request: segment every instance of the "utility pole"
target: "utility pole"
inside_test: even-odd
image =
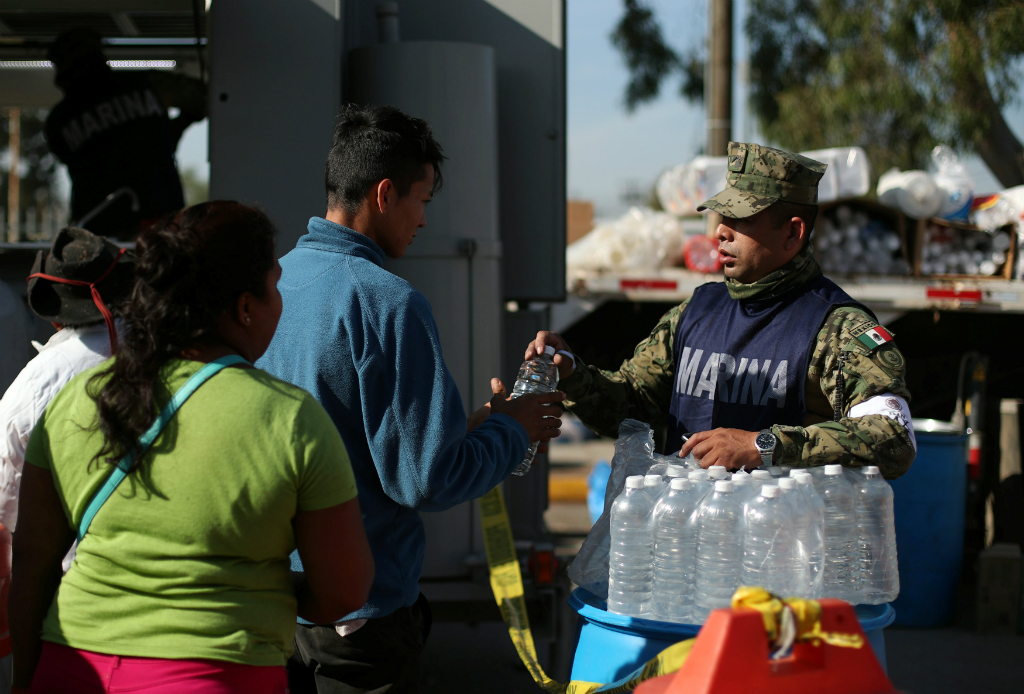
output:
[[[18,243],[20,233],[20,178],[19,174],[20,162],[20,108],[13,107],[8,110],[9,128],[9,144],[10,166],[8,184],[8,220],[7,241],[11,243]]]
[[[733,49],[732,48],[733,28],[733,0],[709,0],[710,12],[709,51],[710,79],[706,81],[706,88],[705,100],[708,105],[707,116],[707,153],[711,156],[726,156],[731,135]]]
[[[710,156],[727,156],[729,142],[731,138],[732,86],[732,0],[708,0],[708,22],[707,55],[705,75],[706,143],[705,152]],[[706,211],[706,235],[714,236],[722,216],[712,211]]]

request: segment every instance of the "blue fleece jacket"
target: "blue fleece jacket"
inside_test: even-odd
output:
[[[271,345],[257,366],[312,393],[326,409],[342,435],[354,470],[365,527],[377,570],[366,606],[343,619],[383,617],[417,600],[425,546],[425,534],[418,511],[441,511],[484,494],[508,476],[525,454],[529,443],[524,427],[507,415],[494,414],[467,436],[467,419],[458,390],[443,360],[437,328],[427,299],[404,280],[383,269],[385,254],[375,242],[349,228],[315,217],[309,221],[308,232],[281,261],[283,273],[278,285],[284,301],[283,313]]]

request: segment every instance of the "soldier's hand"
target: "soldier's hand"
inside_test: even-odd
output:
[[[534,340],[529,344],[523,360],[529,360],[543,353],[545,346],[551,346],[557,351],[562,351],[572,353],[572,349],[564,339],[556,333],[547,331],[540,331]],[[559,378],[564,379],[574,372],[574,361],[562,354],[556,354],[553,359],[559,371]]]
[[[759,467],[762,463],[761,457],[755,446],[755,442],[758,432],[752,432],[736,429],[717,428],[713,430],[695,433],[684,443],[679,455],[684,457],[692,452],[699,461],[702,468],[708,468],[714,465],[720,465],[729,470],[737,470],[741,468],[752,469]]]
[[[525,394],[514,399],[506,399],[503,386],[500,393],[496,391],[489,404],[491,413],[501,413],[512,417],[524,427],[531,442],[546,444],[549,440],[558,436],[561,423],[560,417],[562,412],[560,404],[565,398],[565,394],[560,392],[532,394]],[[542,446],[542,452],[546,450],[546,446]]]

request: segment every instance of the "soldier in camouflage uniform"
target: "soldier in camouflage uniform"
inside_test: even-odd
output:
[[[903,356],[873,315],[823,276],[807,242],[817,213],[817,186],[826,166],[808,158],[759,145],[730,142],[728,187],[701,205],[724,216],[717,230],[726,281],[699,287],[694,296],[667,312],[618,372],[601,370],[562,355],[556,356],[568,408],[597,433],[614,437],[623,418],[632,418],[670,429],[668,449],[695,454],[705,467],[715,464],[751,469],[765,462],[801,467],[838,463],[853,467],[876,464],[890,480],[906,472],[915,456],[916,446],[910,418]],[[571,348],[555,333],[541,332],[527,350],[528,359],[548,345],[571,354]],[[753,328],[757,331],[738,338],[729,332]],[[787,363],[800,364],[802,373],[786,372]],[[756,322],[763,312],[769,319]]]

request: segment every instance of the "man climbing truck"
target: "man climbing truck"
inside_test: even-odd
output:
[[[67,30],[56,39],[47,54],[55,69],[54,83],[66,94],[47,117],[45,132],[50,149],[67,167],[72,182],[71,217],[94,233],[123,240],[133,240],[138,231],[166,215],[184,207],[183,193],[175,162],[176,147],[187,126],[206,118],[206,88],[201,80],[162,71],[112,71],[105,58],[99,36],[89,28]],[[95,211],[109,195],[127,188],[132,191],[111,201],[107,207]],[[181,111],[173,120],[167,112],[171,106]]]
[[[704,284],[687,300],[668,311],[618,371],[605,371],[556,355],[567,407],[598,434],[615,437],[621,420],[632,417],[668,431],[665,452],[694,453],[704,467],[753,468],[763,464],[807,467],[838,463],[852,467],[876,464],[889,480],[907,471],[916,454],[903,357],[889,332],[877,323],[873,314],[823,275],[808,243],[817,213],[817,186],[827,166],[805,157],[756,144],[729,143],[727,187],[697,208],[713,210],[724,217],[715,232],[726,281]],[[547,345],[571,352],[570,346],[556,333],[540,332],[525,353],[529,360]]]

